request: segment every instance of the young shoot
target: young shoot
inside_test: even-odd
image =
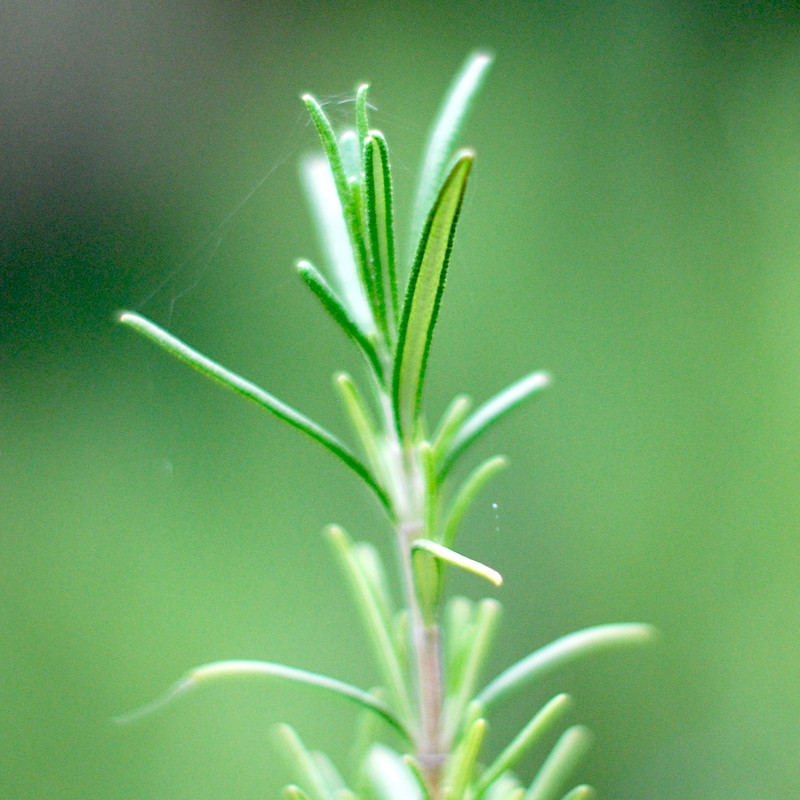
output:
[[[358,88],[352,128],[335,131],[322,106],[309,94],[302,97],[319,138],[322,154],[306,160],[303,175],[324,246],[325,265],[297,261],[298,275],[365,360],[363,376],[338,373],[333,383],[352,426],[354,445],[348,444],[300,411],[188,345],[152,321],[128,310],[118,320],[208,377],[252,401],[323,446],[356,475],[385,511],[387,533],[396,544],[399,602],[373,545],[354,542],[340,526],[329,526],[327,536],[371,645],[383,687],[367,691],[341,680],[276,663],[241,659],[216,662],[192,669],[161,698],[120,719],[129,722],[211,682],[259,678],[297,683],[344,698],[373,721],[358,738],[359,764],[352,774],[341,773],[325,755],[309,750],[291,726],[280,728],[296,772],[297,784],[287,787],[287,796],[299,800],[554,800],[591,797],[592,788],[575,780],[575,771],[592,738],[586,728],[565,721],[573,700],[559,693],[533,713],[521,732],[495,752],[485,752],[485,731],[501,701],[566,663],[589,658],[602,651],[646,643],[655,636],[651,626],[635,623],[602,625],[567,635],[537,650],[483,684],[481,676],[499,618],[500,604],[491,598],[476,603],[463,597],[445,597],[446,575],[452,569],[471,574],[476,590],[504,583],[497,570],[456,549],[458,528],[484,486],[507,465],[499,455],[472,466],[459,483],[453,469],[493,425],[550,385],[548,372],[535,370],[476,406],[463,394],[454,400],[437,425],[429,427],[423,413],[425,378],[448,269],[459,254],[454,239],[476,154],[457,147],[460,130],[492,62],[488,54],[471,54],[456,77],[433,124],[423,159],[410,231],[401,239],[412,241],[407,263],[398,260],[391,165],[387,140],[369,120],[368,86]],[[556,740],[535,774],[522,777],[514,772],[528,753]]]

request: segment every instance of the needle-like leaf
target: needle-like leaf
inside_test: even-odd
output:
[[[457,458],[470,444],[503,416],[550,383],[550,375],[544,371],[537,371],[519,380],[507,387],[483,404],[470,415],[452,438],[449,447],[441,457],[440,476],[444,476]]]
[[[486,720],[482,718],[478,718],[470,725],[458,747],[452,757],[446,776],[446,800],[462,800],[473,773],[487,727]]]
[[[448,263],[467,180],[474,158],[471,153],[465,151],[456,160],[432,208],[420,241],[404,304],[394,367],[394,404],[400,435],[410,437],[417,416],[428,355],[445,281]]]
[[[452,689],[447,698],[445,712],[445,732],[448,739],[454,737],[463,721],[465,711],[470,705],[480,672],[486,659],[500,615],[501,606],[496,600],[489,598],[479,602],[475,615],[470,638],[465,644],[465,652],[460,672],[453,676]],[[475,705],[483,708],[480,699]],[[456,659],[461,662],[461,658]]]
[[[124,724],[149,715],[190,691],[209,682],[233,678],[252,677],[278,679],[310,686],[330,692],[351,701],[381,717],[408,740],[409,735],[405,727],[385,702],[354,686],[330,677],[276,663],[254,660],[230,660],[211,663],[192,669],[161,697],[134,711],[116,718],[119,723]]]
[[[566,694],[559,694],[547,703],[530,721],[513,740],[482,773],[475,787],[474,799],[478,800],[488,788],[506,772],[514,767],[521,757],[560,721],[572,704],[570,696]]]
[[[496,586],[502,585],[503,579],[500,573],[487,565],[467,557],[439,543],[425,539],[419,539],[412,542],[411,547],[412,552],[425,551],[439,561],[452,565],[483,578]]]
[[[382,375],[382,367],[374,346],[354,320],[346,307],[319,271],[309,261],[302,260],[297,263],[298,274],[321,303],[325,309],[342,329],[348,337],[355,341],[370,364],[376,376],[380,379]]]
[[[448,547],[452,546],[456,532],[464,515],[483,487],[492,477],[508,465],[508,460],[502,456],[494,456],[482,462],[465,479],[452,502],[442,527],[442,542]]]
[[[352,235],[352,206],[354,202],[349,189],[346,199],[349,206],[344,207],[330,163],[324,156],[307,158],[303,163],[302,177],[333,280],[343,303],[362,332],[369,335],[375,329],[375,325],[357,261]]]
[[[306,94],[302,99],[315,126],[332,172],[342,208],[346,215],[350,207],[351,201],[346,172],[341,152],[332,126],[321,106],[313,96]]]
[[[477,702],[488,708],[511,692],[563,665],[595,653],[622,646],[646,644],[654,640],[656,636],[656,630],[650,625],[637,623],[619,623],[592,627],[569,634],[554,641],[524,658],[503,672],[486,686],[475,698]]]
[[[253,401],[297,429],[305,433],[335,455],[362,478],[375,493],[383,505],[388,508],[388,501],[385,494],[369,471],[339,439],[312,420],[256,385],[227,369],[196,350],[148,319],[132,312],[124,312],[119,315],[119,321],[140,333],[173,355],[224,386]]]
[[[367,97],[369,88],[369,84],[363,84],[359,86],[356,95],[355,109],[356,123],[356,128],[360,144],[363,145],[369,131],[369,125]]]
[[[388,343],[392,341],[398,313],[398,300],[393,222],[392,188],[387,145],[381,133],[372,130],[364,141],[364,165],[366,228],[369,238],[370,260],[374,277],[375,301],[375,310],[378,323]]]
[[[492,60],[488,54],[476,53],[469,56],[453,83],[441,106],[436,120],[431,130],[423,158],[415,201],[411,227],[412,243],[416,243],[424,224],[427,212],[440,187],[445,167],[450,159],[455,142],[471,103],[480,87]]]
[[[574,726],[565,731],[554,746],[525,795],[523,800],[557,800],[564,785],[580,760],[588,749],[592,738],[590,731],[582,726]]]
[[[380,596],[380,587],[375,585],[365,572],[351,539],[341,527],[333,525],[328,527],[327,533],[349,583],[371,641],[382,674],[388,688],[400,708],[400,713],[404,722],[408,722],[411,716],[410,693],[405,681],[400,657],[397,651],[391,629],[392,622],[387,599]]]
[[[286,746],[286,753],[292,765],[308,787],[311,795],[310,800],[336,800],[333,790],[328,784],[318,765],[313,753],[306,747],[296,730],[285,722],[275,728]]]

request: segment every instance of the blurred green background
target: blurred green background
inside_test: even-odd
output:
[[[319,670],[368,687],[377,677],[319,530],[333,520],[389,550],[379,512],[357,482],[320,448],[114,325],[115,310],[132,306],[343,434],[347,432],[328,375],[359,364],[291,271],[295,258],[319,256],[297,177],[298,159],[316,146],[298,95],[314,91],[338,123],[348,119],[355,85],[372,82],[373,122],[387,134],[394,159],[397,200],[405,223],[423,139],[443,92],[469,50],[489,47],[497,59],[464,137],[478,152],[430,363],[426,405],[433,417],[458,390],[481,399],[532,368],[549,368],[555,387],[492,434],[480,452],[505,451],[513,465],[482,498],[463,530],[462,548],[503,571],[506,614],[492,666],[499,668],[559,634],[597,622],[642,620],[658,625],[663,639],[652,651],[607,656],[561,674],[505,707],[492,722],[493,747],[556,690],[569,690],[598,740],[580,775],[608,798],[768,798],[800,795],[800,280],[800,16],[794,3],[644,2],[415,3],[103,2],[10,0],[0,10],[0,270],[0,798],[11,800],[274,798],[289,775],[273,745],[272,723],[292,721],[310,744],[345,759],[355,715],[341,703],[280,686],[209,687],[159,716],[120,730],[109,719],[150,699],[192,665],[227,657],[257,657]],[[484,587],[464,579],[455,588],[477,597]]]

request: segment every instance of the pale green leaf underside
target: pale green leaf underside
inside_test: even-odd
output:
[[[441,184],[445,167],[450,159],[457,137],[471,104],[479,89],[492,60],[488,54],[477,53],[469,56],[453,83],[443,102],[436,120],[431,130],[423,158],[417,192],[412,216],[411,239],[412,244],[416,243],[425,222],[426,216]]]
[[[639,645],[651,642],[656,638],[656,630],[650,625],[638,623],[619,623],[592,627],[569,634],[554,641],[524,658],[503,672],[486,686],[474,699],[487,708],[511,692],[563,665],[596,653],[622,646]]]
[[[455,162],[433,206],[421,238],[404,305],[394,369],[394,403],[401,434],[409,435],[417,415],[427,358],[443,289],[452,243],[468,177],[474,158],[470,152],[463,152]]]
[[[419,551],[425,551],[438,560],[459,568],[483,578],[496,586],[501,586],[504,580],[498,571],[482,563],[467,557],[439,543],[425,539],[421,539],[413,541],[411,547],[412,552]]]
[[[193,669],[161,697],[134,712],[118,717],[117,721],[123,723],[129,722],[148,715],[160,709],[173,700],[206,683],[224,679],[247,677],[274,678],[318,688],[337,695],[351,701],[381,717],[406,738],[409,738],[407,731],[386,703],[371,694],[351,685],[333,678],[280,664],[255,660],[230,660],[210,663]]]
[[[148,319],[132,312],[123,312],[119,317],[119,321],[140,333],[173,355],[224,386],[251,400],[320,443],[360,476],[374,491],[385,507],[389,505],[383,490],[377,484],[368,470],[339,439],[310,419],[251,382],[232,372],[196,350]]]

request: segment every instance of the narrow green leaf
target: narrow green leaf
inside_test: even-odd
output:
[[[380,555],[377,550],[370,542],[362,542],[353,543],[353,552],[357,560],[362,572],[370,587],[377,603],[383,619],[390,633],[393,629],[393,621],[396,614],[389,585]]]
[[[378,715],[405,737],[409,738],[408,732],[386,703],[359,688],[330,677],[276,663],[253,660],[230,660],[210,663],[191,670],[161,697],[137,710],[117,718],[116,721],[124,724],[149,715],[190,691],[207,683],[232,678],[251,677],[277,679],[310,686],[338,695]]]
[[[432,537],[437,538],[442,492],[437,479],[431,444],[424,440],[419,443],[417,450],[422,469],[424,492],[425,525],[424,530],[429,531]]]
[[[415,589],[417,594],[422,615],[426,625],[434,625],[443,588],[443,572],[442,563],[424,548],[414,548],[412,543],[412,565]]]
[[[503,579],[499,572],[478,561],[471,559],[436,542],[426,539],[417,539],[411,545],[412,552],[422,550],[428,553],[438,560],[459,568],[483,578],[496,586],[502,586]]]
[[[376,656],[384,681],[399,707],[402,720],[405,724],[412,718],[410,695],[392,633],[392,624],[386,600],[380,601],[376,588],[367,577],[357,556],[351,539],[341,527],[333,525],[327,528],[327,534],[341,565],[361,614]]]
[[[428,355],[445,281],[450,252],[469,174],[474,158],[470,152],[463,152],[455,162],[432,208],[420,241],[404,304],[394,368],[394,404],[400,432],[403,437],[411,436],[417,416]]]
[[[286,723],[282,723],[275,728],[286,746],[286,753],[293,767],[309,789],[310,800],[335,800],[333,793],[319,769],[316,761],[294,728]]]
[[[477,438],[502,417],[525,400],[549,384],[551,379],[547,372],[537,371],[510,385],[478,408],[463,424],[453,438],[448,449],[441,458],[440,475],[444,475],[459,455]]]
[[[347,175],[335,133],[331,124],[318,101],[311,95],[305,94],[302,98],[318,134],[332,172],[342,209],[347,213],[350,205],[350,199]]]
[[[482,462],[471,472],[462,484],[451,504],[442,527],[442,541],[447,547],[452,546],[456,534],[464,515],[474,501],[485,484],[496,474],[508,465],[507,459],[502,456],[494,456]]]
[[[474,800],[478,800],[490,786],[506,772],[514,767],[517,762],[552,729],[555,724],[560,721],[572,704],[570,696],[566,694],[559,694],[550,700],[529,722],[495,760],[480,776],[475,789]]]
[[[369,84],[363,84],[357,89],[355,106],[356,126],[358,134],[359,140],[362,146],[369,132],[369,125],[367,97],[369,88]]]
[[[466,652],[460,677],[452,692],[445,701],[445,732],[448,740],[455,736],[463,722],[464,712],[471,703],[479,675],[489,651],[501,610],[500,604],[495,599],[487,598],[478,603],[472,635],[466,645]],[[478,707],[486,707],[479,697],[474,701]]]
[[[384,507],[389,509],[388,498],[369,471],[338,438],[310,419],[251,382],[230,371],[197,351],[153,322],[133,312],[124,312],[119,315],[119,321],[140,333],[179,359],[226,387],[251,400],[315,440],[335,455],[359,476],[373,490]]]
[[[367,336],[359,327],[347,309],[322,275],[309,261],[301,260],[296,266],[299,275],[337,324],[341,327],[345,334],[357,344],[370,365],[376,377],[381,381],[383,369],[374,346]]]
[[[310,157],[303,162],[302,177],[331,273],[341,299],[359,328],[366,334],[372,333],[376,327],[361,277],[361,270],[357,263],[353,240],[352,209],[353,199],[349,195],[348,188],[347,209],[343,206],[330,165],[325,157]]]
[[[622,646],[640,645],[652,642],[656,637],[656,630],[651,625],[636,623],[619,623],[592,627],[561,637],[524,658],[503,672],[486,686],[475,699],[488,708],[511,692],[553,670],[566,664],[596,653]]]
[[[398,311],[398,296],[395,257],[392,187],[387,145],[381,133],[371,130],[364,143],[365,206],[366,214],[366,228],[368,233],[376,299],[375,314],[388,342],[393,340]]]
[[[426,782],[420,766],[416,759],[412,756],[407,754],[403,756],[403,762],[405,763],[415,780],[422,798],[422,800],[431,800]]]
[[[349,791],[347,786],[342,776],[329,756],[322,752],[318,751],[312,751],[311,755],[319,773],[336,800],[342,800],[343,795],[346,795]]]
[[[448,769],[446,779],[445,796],[446,800],[462,800],[465,796],[466,790],[472,778],[473,773],[487,727],[486,720],[478,717],[470,726],[461,742],[454,753]]]
[[[358,175],[349,179],[351,202],[350,212],[348,220],[353,251],[355,253],[358,275],[370,304],[371,316],[374,325],[378,305],[377,288],[375,284],[375,276],[371,268],[368,250],[368,232],[366,228],[366,205],[365,190],[362,177],[363,167],[362,153],[359,149],[354,155],[357,165]]]
[[[597,795],[591,786],[584,784],[572,788],[561,800],[591,800]]]
[[[441,185],[444,170],[451,157],[456,139],[472,101],[481,85],[492,59],[487,54],[475,53],[468,57],[446,95],[430,133],[421,167],[411,226],[412,243],[416,242],[423,227],[427,213]]]
[[[461,596],[453,596],[448,600],[445,611],[444,639],[446,663],[446,669],[445,674],[447,679],[446,696],[453,695],[460,683],[468,646],[474,635],[474,624],[475,604],[468,598]]]
[[[382,469],[382,452],[378,440],[378,434],[373,420],[363,398],[354,381],[347,373],[341,372],[335,376],[334,382],[346,410],[352,426],[359,439],[372,467],[373,474],[377,476],[381,475]]]
[[[443,414],[431,439],[435,460],[439,462],[443,454],[449,447],[452,439],[465,420],[471,407],[471,399],[466,395],[458,395],[451,402]]]
[[[565,731],[554,746],[525,795],[523,800],[557,800],[563,786],[589,747],[592,737],[588,729],[582,726],[573,726]]]
[[[381,723],[380,719],[374,714],[364,711],[359,716],[353,731],[349,738],[350,742],[348,761],[350,768],[349,772],[354,778],[355,784],[354,788],[357,795],[362,795],[365,787],[364,782],[365,777],[363,768],[368,754],[375,741],[380,740],[380,733],[378,727]],[[370,688],[370,693],[380,699],[384,699],[385,691],[383,687]]]

